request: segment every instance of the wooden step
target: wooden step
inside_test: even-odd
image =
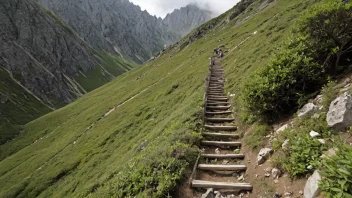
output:
[[[200,170],[204,170],[219,171],[245,171],[247,169],[246,165],[228,165],[212,164],[198,164],[197,168]]]
[[[228,147],[239,147],[241,146],[241,142],[234,142],[230,141],[232,142],[218,141],[201,141],[202,146],[203,145],[210,146]]]
[[[241,159],[245,158],[245,155],[243,154],[201,154],[201,157],[208,158],[224,159]]]
[[[224,101],[228,101],[228,99],[226,98],[213,98],[208,96],[208,98],[206,99],[213,101],[219,102],[222,101],[223,102]]]
[[[232,114],[232,111],[223,111],[219,112],[206,112],[207,115],[225,115]]]
[[[232,122],[236,119],[232,118],[206,118],[207,121],[212,122]]]
[[[207,103],[209,105],[230,105],[230,102],[222,102],[212,101],[208,100]]]
[[[213,98],[224,98],[228,99],[230,97],[224,96],[216,96]]]
[[[202,188],[206,189],[210,188],[217,189],[227,189],[243,191],[251,191],[253,188],[251,184],[247,183],[239,183],[221,182],[216,182],[200,180],[192,180],[191,186],[194,188]]]
[[[202,135],[205,136],[219,137],[234,138],[239,138],[239,135],[238,134],[222,133],[217,133],[203,132]]]
[[[231,108],[231,104],[230,106],[209,106],[205,107],[208,109],[215,110],[227,110]]]
[[[207,129],[218,131],[224,131],[233,130],[237,130],[237,127],[235,126],[218,126],[208,125],[203,126]]]

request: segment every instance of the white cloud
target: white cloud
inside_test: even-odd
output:
[[[167,13],[171,13],[174,9],[180,8],[192,3],[195,3],[204,8],[206,8],[213,12],[214,14],[218,15],[225,12],[231,8],[239,2],[239,0],[129,0],[132,2],[137,5],[139,5],[142,9],[143,10],[147,10],[151,15],[155,15],[159,17],[165,17]]]

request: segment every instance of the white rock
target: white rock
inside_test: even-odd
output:
[[[269,173],[265,173],[264,176],[266,177],[270,177],[271,174]]]
[[[220,154],[221,152],[219,148],[216,148],[215,151],[216,154]]]
[[[352,96],[350,95],[347,92],[335,99],[330,105],[329,110],[327,114],[327,118],[328,127],[329,127],[335,130],[340,130],[348,127],[352,125]]]
[[[336,148],[332,148],[327,151],[323,152],[322,156],[319,158],[330,158],[336,155],[336,152],[339,150]]]
[[[326,141],[323,139],[318,139],[318,141],[322,144],[326,144]]]
[[[302,190],[300,190],[299,193],[301,195],[303,195],[304,194]]]
[[[269,156],[271,153],[272,155],[273,150],[270,148],[264,148],[262,149],[261,149],[257,157],[257,159],[258,165],[263,164]]]
[[[310,136],[314,138],[318,136],[320,136],[320,134],[314,131],[311,131],[310,134]]]
[[[312,103],[308,103],[302,107],[298,112],[298,117],[301,118],[305,116],[310,116],[314,114],[318,109],[318,107]]]
[[[321,180],[321,177],[318,171],[315,171],[312,176],[309,177],[307,182],[306,183],[304,190],[304,197],[307,198],[316,198],[320,193],[321,192],[318,185],[320,180]]]
[[[210,198],[214,196],[213,192],[213,188],[208,188],[206,193],[204,194],[202,194],[201,198]]]
[[[279,169],[275,168],[274,167],[271,171],[271,173],[272,177],[276,179],[280,177],[281,175],[281,171]]]
[[[290,125],[286,124],[282,126],[274,132],[277,134],[281,134],[279,133],[281,132],[288,128],[289,126]]]
[[[287,147],[289,144],[290,140],[288,139],[287,139],[283,142],[282,147],[283,149],[287,148]]]
[[[244,179],[244,175],[242,175],[236,180],[241,181],[245,180]]]

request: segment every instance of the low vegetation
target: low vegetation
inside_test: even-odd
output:
[[[322,171],[321,172],[322,180],[319,185],[324,195],[328,198],[352,198],[352,183],[351,179],[352,175],[352,147],[345,145],[339,145],[336,155],[330,158],[325,158],[322,162],[321,167]]]
[[[344,3],[340,0],[329,0],[327,2],[308,10],[296,23],[291,35],[287,38],[282,47],[277,50],[267,65],[254,75],[249,81],[244,83],[242,90],[242,96],[241,100],[244,108],[245,121],[250,122],[260,118],[264,118],[269,121],[278,118],[278,116],[296,109],[303,104],[308,98],[317,93],[327,81],[329,77],[341,72],[351,63],[347,55],[351,53],[352,41],[352,36],[350,33],[352,29],[351,17],[352,13],[351,3]]]
[[[250,122],[257,121],[252,133],[245,137],[247,142],[253,142],[251,148],[257,148],[262,145],[259,140],[267,134],[268,128],[264,121],[277,117],[285,109],[291,112],[291,104],[294,110],[310,95],[317,92],[327,81],[330,71],[323,68],[324,75],[320,76],[322,67],[317,62],[329,57],[330,50],[324,57],[316,59],[317,52],[308,47],[315,44],[311,39],[309,30],[295,28],[301,34],[291,41],[287,41],[291,34],[293,26],[302,13],[323,0],[282,0],[270,2],[258,0],[249,5],[247,9],[232,20],[227,20],[233,10],[218,18],[213,27],[202,26],[203,35],[181,49],[177,47],[169,49],[156,60],[122,75],[112,82],[85,95],[76,102],[25,125],[22,132],[17,139],[1,146],[0,177],[0,197],[152,197],[165,197],[172,194],[172,190],[183,180],[187,170],[193,165],[197,152],[196,146],[200,139],[201,115],[204,91],[204,79],[208,72],[209,58],[214,48],[220,45],[225,45],[225,56],[222,63],[225,68],[226,91],[234,95],[234,106],[239,122],[243,121]],[[294,132],[288,131],[283,133],[285,138],[296,140],[287,150],[277,150],[289,162],[276,160],[278,164],[295,178],[311,172],[304,163],[316,168],[317,156],[328,148],[304,136],[311,130],[316,130],[325,137],[329,137],[330,133],[323,122],[324,117],[298,121]],[[349,5],[340,3],[338,8],[349,9]],[[303,144],[311,145],[312,149],[304,150]],[[145,150],[138,147],[147,140]],[[277,143],[277,148],[284,141],[283,137]],[[341,64],[345,61],[345,55],[341,55]],[[262,115],[268,117],[258,122]],[[326,62],[331,65],[333,58]],[[306,79],[297,78],[302,74]],[[304,152],[303,156],[295,155]],[[313,19],[307,17],[306,22]],[[274,58],[270,56],[275,52]],[[109,115],[103,116],[111,111]]]

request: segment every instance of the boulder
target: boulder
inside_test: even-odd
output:
[[[306,116],[310,116],[314,114],[318,109],[318,108],[315,104],[311,103],[308,103],[302,107],[298,112],[298,117],[301,118]]]
[[[269,155],[273,153],[273,150],[270,148],[265,148],[261,149],[257,157],[257,159],[258,165],[262,164],[266,161],[269,156]]]
[[[350,95],[347,92],[335,99],[330,105],[329,110],[327,114],[327,118],[328,127],[329,127],[335,130],[339,130],[344,129],[352,125],[352,96]]]
[[[304,197],[307,198],[316,198],[320,193],[321,192],[318,185],[320,180],[321,180],[321,177],[318,171],[315,171],[312,176],[309,177],[306,183],[304,190]]]

